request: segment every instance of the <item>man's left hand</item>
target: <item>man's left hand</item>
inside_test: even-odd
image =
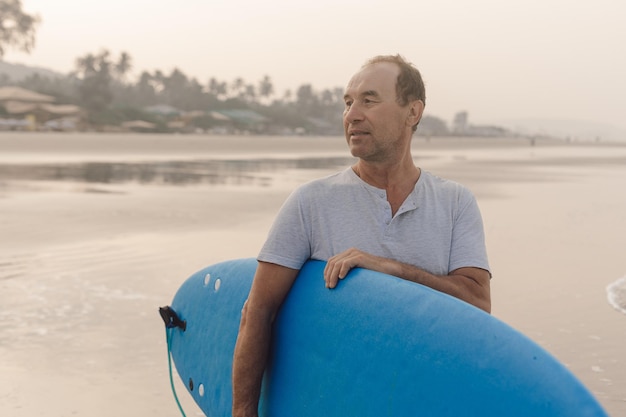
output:
[[[383,262],[388,260],[375,256],[355,248],[351,248],[330,258],[328,261],[324,271],[324,278],[327,288],[335,288],[339,280],[345,278],[350,270],[354,268],[359,267],[377,271],[384,272],[381,267]]]

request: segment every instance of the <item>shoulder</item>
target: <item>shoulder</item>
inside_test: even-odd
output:
[[[295,189],[293,194],[298,197],[301,198],[309,196],[317,197],[336,192],[340,188],[347,188],[347,186],[357,184],[353,177],[356,177],[350,168],[347,169],[321,178],[319,178],[308,182],[301,185]]]
[[[473,199],[474,197],[469,188],[455,181],[442,178],[428,171],[422,170],[422,175],[421,175],[417,185],[421,187],[428,192],[436,193],[440,196],[447,196],[466,199]]]

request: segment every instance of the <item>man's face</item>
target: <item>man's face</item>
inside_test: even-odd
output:
[[[398,104],[396,93],[396,80],[400,69],[393,63],[383,62],[370,65],[357,72],[349,82],[344,95],[345,107],[343,117],[344,131],[348,145],[353,156],[366,160],[377,161],[383,161],[394,153],[401,152],[412,133],[411,125],[409,119],[411,112],[410,104],[403,107]]]

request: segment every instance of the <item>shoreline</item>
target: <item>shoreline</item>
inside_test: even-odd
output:
[[[110,158],[135,160],[142,157],[163,158],[192,158],[201,155],[206,157],[216,153],[225,155],[247,157],[252,156],[300,154],[322,155],[339,153],[348,154],[343,136],[271,136],[203,135],[95,133],[80,133],[0,132],[0,162],[7,162],[14,158],[29,155],[46,154],[52,160],[64,161],[70,158],[77,160],[80,156],[96,160],[110,160]],[[442,137],[415,137],[413,141],[414,150],[428,150],[502,148],[531,147],[531,139],[521,138]],[[583,142],[567,142],[555,139],[536,139],[533,145],[537,147],[551,146],[618,147],[626,146],[626,142],[603,142],[599,143]]]

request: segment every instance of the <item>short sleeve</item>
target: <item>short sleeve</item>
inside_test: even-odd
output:
[[[301,187],[295,190],[287,199],[283,205],[274,221],[267,238],[257,258],[260,261],[272,263],[294,269],[298,269],[311,257],[310,232],[310,222],[307,223],[305,205],[302,200],[304,194]]]

